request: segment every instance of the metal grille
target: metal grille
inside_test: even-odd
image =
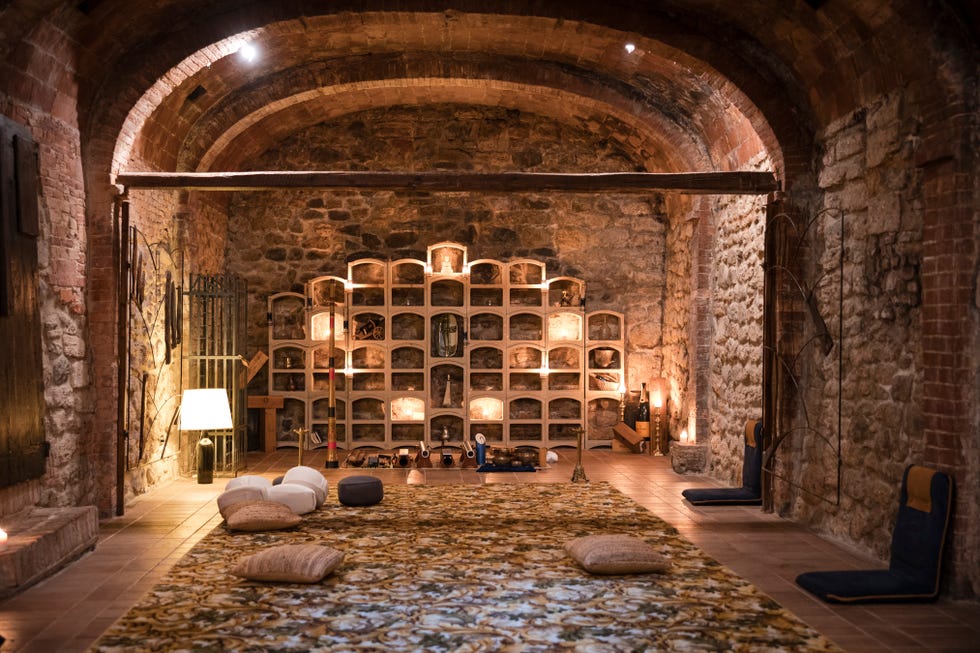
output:
[[[247,316],[246,281],[234,275],[208,276],[191,274],[189,290],[185,293],[187,304],[185,354],[188,388],[223,388],[227,391],[234,428],[227,431],[212,431],[208,434],[215,443],[215,473],[237,475],[245,466],[246,432],[246,369],[244,353]],[[190,474],[194,467],[194,446],[182,447],[186,454],[182,462],[182,471]]]

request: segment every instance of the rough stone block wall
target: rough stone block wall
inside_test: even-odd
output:
[[[716,200],[712,208],[715,225],[711,287],[711,310],[712,330],[710,360],[700,362],[710,366],[710,387],[708,401],[710,409],[709,466],[713,475],[735,485],[740,485],[744,449],[743,428],[746,420],[762,418],[763,263],[764,253],[765,199],[754,197],[723,197]]]
[[[672,221],[667,237],[666,282],[664,302],[663,349],[662,375],[671,380],[670,399],[667,407],[668,415],[668,432],[674,440],[678,439],[682,430],[688,430],[690,434],[696,437],[696,432],[688,420],[697,409],[694,394],[695,380],[690,377],[693,373],[691,326],[693,295],[691,272],[697,260],[695,234],[696,221],[689,219]],[[683,216],[690,211],[689,207],[677,213]]]
[[[138,274],[141,281],[131,294],[129,303],[130,325],[128,364],[128,404],[124,428],[129,435],[126,450],[125,501],[158,483],[176,477],[179,434],[174,420],[183,384],[181,370],[181,347],[172,350],[169,363],[166,356],[164,298],[168,271],[176,285],[186,287],[186,279],[181,279],[183,251],[180,240],[178,194],[167,191],[133,191],[130,196],[130,224],[138,230],[136,249],[142,265]],[[143,162],[133,162],[134,169],[145,169]]]
[[[660,196],[523,193],[270,192],[234,194],[229,209],[228,271],[243,275],[249,282],[249,350],[267,349],[266,304],[268,295],[287,290],[299,291],[308,279],[325,274],[345,276],[347,260],[369,256],[385,259],[412,256],[424,259],[427,246],[446,239],[468,245],[471,259],[529,257],[546,262],[549,276],[572,275],[587,281],[587,310],[612,309],[626,313],[630,386],[638,390],[640,381],[659,375],[662,364],[662,303],[666,276],[664,261],[667,215]],[[257,169],[320,169],[530,171],[597,172],[631,170],[643,165],[598,126],[576,128],[501,108],[447,106],[377,109],[321,124],[298,135],[254,163]]]
[[[841,505],[836,508],[836,461],[832,446],[811,434],[794,437],[780,453],[781,462],[798,467],[793,473],[804,491],[777,484],[777,506],[844,539],[867,547],[883,558],[887,558],[900,480],[906,464],[922,461],[921,364],[920,318],[922,210],[919,179],[912,159],[917,140],[915,108],[904,105],[901,96],[891,94],[832,124],[821,134],[822,156],[817,184],[825,191],[823,205],[812,209],[813,214],[824,210],[815,222],[814,269],[807,275],[812,279],[826,276],[817,289],[818,304],[835,341],[835,350],[825,357],[812,347],[799,363],[809,424],[836,443],[838,404],[837,346],[843,346],[842,413],[842,458]],[[839,248],[842,219],[845,236],[843,311],[837,309]],[[841,318],[843,322],[843,342],[836,342]]]

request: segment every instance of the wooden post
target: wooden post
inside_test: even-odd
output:
[[[324,467],[331,468],[339,468],[339,463],[337,459],[336,416],[335,377],[336,372],[335,359],[335,303],[331,300],[329,313],[328,358],[329,369],[328,374],[328,415],[327,438],[327,455]]]

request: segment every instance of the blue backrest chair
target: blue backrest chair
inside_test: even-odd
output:
[[[763,449],[762,444],[762,420],[748,420],[744,430],[744,452],[742,474],[742,486],[738,488],[690,488],[682,491],[682,496],[695,505],[761,505],[761,474]]]
[[[801,574],[796,579],[797,584],[825,601],[837,603],[906,602],[934,600],[939,594],[944,547],[951,523],[954,487],[952,478],[944,473],[920,465],[910,465],[903,475],[898,512],[892,539],[889,568],[877,570],[818,571]]]

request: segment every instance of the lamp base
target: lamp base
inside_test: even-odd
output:
[[[206,436],[198,440],[197,449],[197,480],[199,484],[212,484],[215,464],[215,444]]]

